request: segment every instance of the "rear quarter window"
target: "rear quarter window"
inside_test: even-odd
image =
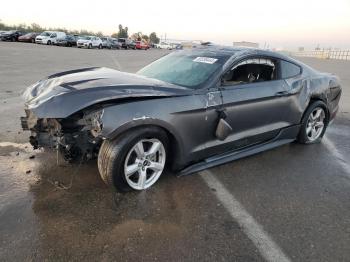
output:
[[[301,72],[301,67],[295,64],[282,60],[280,61],[281,71],[281,76],[283,79],[288,78],[290,78],[299,75]]]

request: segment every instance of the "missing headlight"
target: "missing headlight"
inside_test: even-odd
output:
[[[90,131],[92,135],[92,136],[96,137],[100,135],[101,132],[103,127],[102,118],[104,112],[103,108],[102,110],[100,110],[92,112],[85,116],[86,120],[90,125],[91,127]]]

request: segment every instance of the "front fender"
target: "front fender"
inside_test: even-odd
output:
[[[146,101],[140,101],[131,103],[119,104],[106,107],[105,106],[101,121],[103,125],[101,136],[106,139],[115,139],[115,138],[131,129],[147,125],[151,125],[159,127],[166,131],[175,139],[176,145],[176,162],[182,163],[182,156],[184,156],[184,148],[182,139],[175,126],[171,124],[172,116],[170,112],[166,112],[163,110],[157,110],[158,107],[150,106],[150,100]]]

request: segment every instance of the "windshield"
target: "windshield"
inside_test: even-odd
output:
[[[187,87],[196,88],[208,80],[216,71],[220,69],[225,62],[230,56],[218,56],[211,52],[198,52],[194,53],[190,52],[176,52],[163,57],[140,70],[136,73],[144,76],[164,81],[170,83]]]
[[[39,35],[43,36],[49,36],[53,33],[49,32],[44,32]]]
[[[90,40],[92,38],[89,36],[84,36],[79,39],[86,40]]]

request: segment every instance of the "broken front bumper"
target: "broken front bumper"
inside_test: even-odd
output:
[[[31,131],[31,135],[28,140],[35,150],[40,147],[54,148],[57,143],[57,137],[54,136],[52,132],[49,132],[48,127],[52,127],[58,130],[60,129],[60,125],[56,120],[52,119],[38,119],[29,109],[25,109],[26,116],[20,118],[21,122],[21,126],[24,131]]]

